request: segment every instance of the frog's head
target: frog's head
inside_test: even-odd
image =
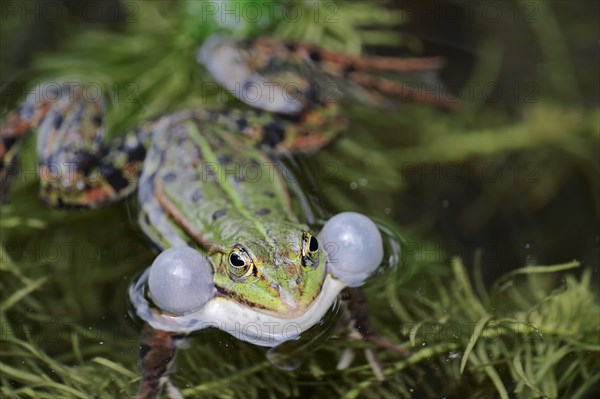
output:
[[[284,228],[280,226],[276,235],[269,232],[270,242],[249,238],[232,246],[222,257],[215,276],[215,286],[219,295],[264,313],[290,318],[303,314],[320,292],[326,273],[326,254],[316,237],[307,231],[296,227]]]

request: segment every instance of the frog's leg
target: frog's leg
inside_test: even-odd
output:
[[[138,129],[118,137],[106,146],[102,144],[105,128],[105,118],[104,105],[101,95],[90,96],[82,84],[44,84],[37,87],[17,110],[9,114],[0,126],[2,166],[0,176],[4,183],[8,177],[19,141],[28,131],[37,129],[38,133],[37,145],[40,185],[40,196],[50,207],[95,207],[114,202],[134,191],[145,154],[145,150],[150,134],[148,130]]]
[[[409,357],[411,352],[407,350],[381,336],[371,322],[366,299],[362,290],[360,287],[346,287],[342,292],[341,296],[346,309],[349,313],[350,321],[352,325],[352,329],[349,333],[350,339],[361,339],[372,343],[386,350],[390,350],[403,357]],[[372,369],[378,379],[383,380],[383,371],[377,356],[371,349],[366,349],[365,354]],[[344,369],[351,361],[353,357],[352,349],[348,349],[342,356],[338,365],[338,369]]]
[[[355,327],[360,333],[365,340],[376,344],[381,347],[395,352],[400,355],[405,357],[410,355],[411,352],[389,341],[380,335],[372,324],[369,315],[366,299],[362,290],[358,287],[346,287],[342,292],[342,299],[347,305],[352,317]]]
[[[311,151],[323,146],[348,126],[343,107],[346,100],[364,105],[386,108],[387,103],[381,94],[389,94],[454,109],[460,108],[460,103],[452,97],[404,83],[362,72],[367,70],[386,71],[400,75],[409,71],[418,72],[439,69],[443,64],[440,58],[406,59],[379,57],[351,57],[327,52],[299,44],[286,44],[271,37],[261,37],[248,41],[239,41],[220,35],[213,35],[207,39],[198,53],[198,59],[212,75],[214,79],[236,97],[255,109],[255,113],[247,112],[248,117],[240,117],[241,110],[235,118],[232,112],[224,117],[236,121],[231,130],[240,132],[242,136],[255,137],[254,141],[274,148],[276,152],[295,151]]]
[[[367,73],[365,71],[398,73],[399,74],[424,73],[441,69],[445,64],[443,57],[419,57],[405,58],[370,56],[350,56],[345,54],[327,51],[312,46],[301,44],[291,45],[294,52],[305,58],[309,58],[331,76],[343,78],[373,92],[369,93],[373,97],[373,101],[377,101],[377,92],[404,98],[413,101],[437,106],[451,110],[462,110],[462,105],[458,99],[443,91],[424,88],[417,85],[399,82],[388,78]]]
[[[285,43],[271,37],[264,36],[248,41],[239,41],[220,35],[213,35],[206,40],[198,54],[198,59],[221,85],[242,101],[255,108],[286,115],[298,115],[320,106],[325,106],[348,99],[363,105],[383,106],[385,102],[381,94],[393,95],[450,109],[461,109],[460,102],[451,95],[430,84],[422,88],[419,82],[436,81],[431,72],[441,68],[444,61],[440,58],[355,57],[330,52],[300,43]],[[388,72],[394,79],[372,75],[364,71]]]
[[[17,173],[16,160],[22,139],[34,128],[37,127],[48,113],[53,104],[52,99],[57,99],[57,85],[54,89],[40,85],[37,89],[32,91],[21,105],[15,110],[8,113],[4,119],[0,123],[0,181],[3,193],[7,190],[10,177]],[[45,94],[41,97],[38,95],[41,91]]]
[[[170,381],[169,373],[175,362],[177,350],[185,337],[186,334],[162,331],[155,329],[146,323],[142,330],[140,345],[140,359],[142,380],[136,398],[139,399],[154,398],[158,397],[165,387],[167,389],[168,397],[172,399],[184,398],[179,391]]]

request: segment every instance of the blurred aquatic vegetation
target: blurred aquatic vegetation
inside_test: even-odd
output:
[[[460,210],[460,222],[466,226],[483,225],[495,215],[512,210],[531,212],[544,207],[575,177],[582,177],[596,208],[590,218],[598,221],[600,197],[598,179],[598,105],[581,106],[565,39],[550,6],[538,2],[544,14],[532,28],[549,66],[540,80],[540,100],[513,110],[491,105],[484,95],[466,98],[467,112],[448,114],[421,105],[403,104],[393,113],[349,107],[353,123],[350,131],[322,153],[298,157],[300,167],[317,173],[307,190],[327,210],[354,210],[379,217],[402,242],[403,255],[396,266],[366,286],[375,322],[385,336],[396,342],[409,342],[414,355],[405,360],[380,352],[386,381],[379,383],[361,355],[350,368],[339,372],[334,367],[348,344],[361,348],[368,344],[338,339],[312,352],[294,372],[276,369],[265,357],[265,349],[246,344],[217,331],[204,331],[192,339],[193,350],[182,351],[174,378],[187,396],[252,398],[292,396],[361,398],[434,397],[510,398],[553,397],[585,398],[598,392],[600,361],[598,284],[593,264],[573,262],[549,266],[525,265],[485,285],[481,253],[475,253],[472,271],[449,251],[430,251],[426,248],[442,248],[433,229],[439,214],[404,199],[409,194],[444,201],[453,192],[475,192],[470,202]],[[128,282],[151,262],[153,254],[135,224],[135,201],[90,212],[49,211],[38,202],[35,174],[29,173],[14,181],[9,204],[1,207],[0,256],[0,393],[6,398],[105,397],[129,396],[136,390],[138,327],[131,322],[125,305]],[[29,84],[67,76],[99,85],[109,96],[109,136],[136,125],[140,120],[185,107],[220,104],[237,106],[241,103],[220,91],[207,90],[213,79],[194,61],[197,48],[205,37],[220,30],[243,38],[264,33],[314,43],[329,49],[358,55],[366,44],[422,51],[420,40],[391,31],[411,17],[383,2],[298,2],[303,18],[294,23],[276,18],[229,26],[207,18],[201,1],[190,1],[173,6],[164,2],[126,2],[136,20],[112,30],[60,26],[61,32],[77,32],[25,68],[13,68],[3,57],[1,73],[4,81],[26,80]],[[491,81],[497,78],[502,57],[494,38],[481,42],[481,50],[495,55],[479,60],[472,73],[474,80]],[[30,137],[24,142],[21,160],[22,171],[35,171],[35,141]],[[427,177],[433,168],[455,171],[466,178],[433,180]],[[8,18],[2,31],[20,34],[18,19]],[[338,24],[325,24],[329,4],[336,5]],[[407,214],[415,216],[410,227],[398,227]],[[267,8],[272,1],[238,1]],[[495,169],[504,171],[498,178],[491,174]]]
[[[598,381],[600,367],[597,313],[600,309],[588,270],[579,277],[559,274],[578,267],[578,262],[549,266],[530,266],[516,270],[500,279],[489,291],[477,277],[472,284],[461,261],[455,258],[450,269],[434,259],[419,260],[420,271],[399,285],[401,270],[393,270],[383,289],[367,290],[372,308],[387,308],[390,312],[378,312],[376,322],[384,335],[399,342],[409,340],[413,355],[407,359],[398,359],[392,354],[380,353],[385,381],[380,383],[363,359],[343,371],[335,371],[335,364],[347,346],[365,347],[366,343],[335,339],[302,357],[303,364],[293,372],[277,369],[265,357],[265,349],[243,343],[221,332],[202,332],[190,341],[193,349],[182,352],[174,378],[186,396],[256,398],[306,395],[351,398],[409,397],[415,391],[429,397],[443,394],[447,397],[559,397],[582,398]],[[3,299],[0,305],[3,322],[1,376],[3,396],[8,398],[72,396],[76,397],[130,395],[139,378],[134,370],[137,337],[133,328],[122,320],[90,328],[74,315],[67,316],[73,303],[66,298],[58,310],[55,302],[47,302],[48,290],[65,278],[47,270],[36,270],[33,264],[14,263],[3,249],[2,282]],[[96,304],[103,284],[98,277],[91,277],[96,284],[79,293],[80,305]],[[103,303],[104,309],[83,310],[84,315],[112,313],[116,304]],[[56,330],[47,329],[54,323]]]
[[[599,109],[586,110],[576,107],[543,102],[524,108],[522,117],[515,121],[505,121],[489,126],[488,114],[478,115],[441,115],[430,109],[407,109],[403,117],[393,118],[393,126],[388,122],[381,123],[370,118],[368,127],[360,122],[351,137],[341,137],[332,151],[315,155],[319,164],[336,166],[322,169],[322,181],[337,182],[323,190],[324,196],[333,203],[342,197],[346,208],[358,210],[368,203],[386,198],[385,193],[420,190],[421,195],[431,198],[442,197],[467,185],[474,185],[478,191],[472,202],[461,211],[460,219],[465,227],[479,227],[500,211],[518,211],[531,212],[546,206],[571,178],[582,175],[595,207],[595,218],[600,217],[600,187],[597,145],[600,138],[598,123]],[[404,209],[391,199],[386,203],[377,204],[373,208],[381,210],[394,204],[398,212],[416,211],[415,207]],[[389,145],[392,135],[401,136],[399,145]],[[384,130],[388,134],[377,143],[377,129]]]

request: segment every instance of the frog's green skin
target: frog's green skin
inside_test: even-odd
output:
[[[116,138],[106,146],[102,144],[105,122],[102,98],[86,99],[78,85],[68,84],[40,87],[53,94],[40,97],[41,90],[34,91],[17,110],[6,117],[0,128],[0,177],[5,185],[13,163],[19,139],[29,130],[37,128],[41,186],[40,195],[48,205],[56,207],[98,207],[121,199],[137,189],[141,210],[139,220],[145,233],[159,249],[180,245],[191,245],[208,256],[214,270],[214,284],[219,297],[245,308],[248,315],[263,314],[283,320],[303,315],[323,290],[326,280],[325,255],[322,249],[306,251],[310,236],[308,227],[300,223],[291,209],[286,185],[270,157],[278,152],[315,150],[325,144],[347,125],[339,104],[314,95],[319,84],[347,79],[359,68],[402,70],[402,65],[395,60],[375,59],[371,62],[317,51],[306,46],[286,45],[269,38],[261,38],[249,43],[217,40],[212,49],[216,64],[207,66],[221,82],[236,78],[243,84],[267,80],[284,84],[292,81],[297,89],[297,102],[291,105],[280,98],[272,102],[257,105],[272,112],[257,109],[196,109],[158,118]],[[167,381],[167,366],[172,359],[181,334],[156,330],[146,326],[141,346],[143,379],[139,397],[155,396]],[[247,260],[242,271],[232,268],[229,256],[236,252]],[[367,84],[386,91],[391,83],[371,80]],[[376,337],[366,322],[359,323],[365,337]],[[417,69],[439,68],[436,60]],[[236,66],[219,72],[215,65]],[[373,103],[375,98],[364,95],[365,101]]]
[[[196,118],[193,110],[167,117],[158,123],[153,134],[155,138],[148,152],[146,163],[140,179],[139,198],[142,205],[140,222],[145,233],[162,248],[189,244],[208,253],[215,272],[215,285],[219,295],[228,297],[253,309],[290,318],[303,313],[320,291],[324,280],[325,256],[321,249],[312,255],[308,248],[310,235],[308,227],[300,223],[292,210],[285,184],[273,161],[258,149],[243,144],[235,134],[217,124],[208,125]],[[229,256],[232,251],[252,260],[253,265],[248,277],[232,277]]]

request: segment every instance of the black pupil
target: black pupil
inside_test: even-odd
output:
[[[318,250],[318,243],[317,239],[313,236],[311,236],[309,244],[309,250],[310,252],[314,252]]]
[[[238,254],[234,253],[233,252],[230,256],[230,261],[233,266],[239,267],[244,266],[245,262],[243,260]]]

